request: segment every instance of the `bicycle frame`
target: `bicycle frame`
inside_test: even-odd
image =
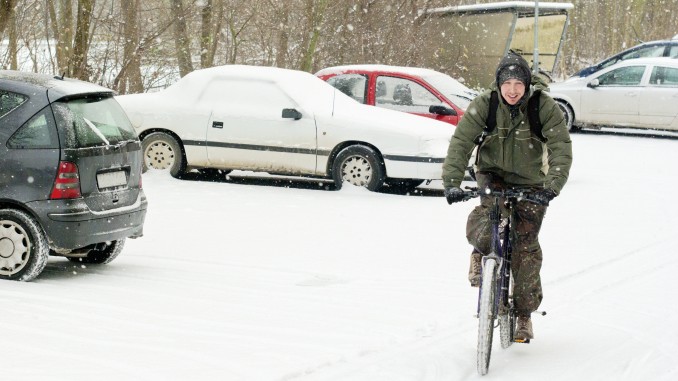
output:
[[[490,219],[492,232],[491,245],[492,251],[489,255],[483,256],[483,264],[489,258],[494,259],[497,263],[498,279],[493,310],[493,316],[498,315],[502,307],[510,309],[509,300],[510,295],[511,257],[511,223],[515,198],[510,196],[506,200],[507,207],[509,214],[507,221],[500,232],[502,218],[500,204],[501,195],[495,195],[494,205],[490,213]],[[479,289],[477,312],[479,313],[480,309],[480,294],[481,290]]]

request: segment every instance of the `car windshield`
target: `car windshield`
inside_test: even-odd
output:
[[[471,101],[477,94],[476,92],[470,89],[456,80],[446,75],[441,74],[439,75],[424,76],[423,79],[438,90],[457,106],[463,110],[466,111]]]
[[[115,144],[136,139],[136,134],[124,112],[116,101],[109,95],[98,95],[80,98],[58,101],[53,104],[54,115],[59,129],[65,136],[65,146],[69,148],[80,148]]]

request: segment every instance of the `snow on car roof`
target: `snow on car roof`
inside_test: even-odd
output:
[[[66,77],[60,77],[43,74],[10,70],[2,70],[0,73],[0,79],[22,82],[30,84],[34,86],[43,88],[48,90],[50,99],[53,101],[62,97],[71,95],[95,93],[113,93],[113,90],[88,82]]]
[[[483,4],[452,6],[429,9],[428,13],[466,13],[464,12],[472,13],[501,10],[506,9],[535,9],[535,2],[523,1],[508,1],[506,2],[502,2]],[[574,5],[571,3],[539,2],[539,6],[540,10],[566,10],[573,9]]]

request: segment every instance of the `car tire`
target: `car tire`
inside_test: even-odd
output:
[[[90,264],[105,264],[109,263],[115,259],[121,252],[124,246],[125,238],[123,238],[118,240],[108,243],[105,247],[92,249],[87,255],[86,257],[69,257],[68,259],[73,262],[83,263]]]
[[[143,164],[143,168],[144,172],[151,168],[157,170],[168,170],[173,177],[178,178],[185,172],[186,164],[181,146],[173,136],[163,132],[154,132],[144,137],[142,142]]]
[[[49,248],[45,234],[35,219],[25,212],[13,209],[2,209],[0,213],[0,279],[27,281],[32,280],[42,272],[49,256]]]
[[[385,178],[385,171],[383,161],[378,153],[373,149],[369,147],[361,145],[352,145],[341,150],[336,157],[333,163],[332,170],[332,176],[337,190],[341,189],[343,182],[358,186],[366,187],[369,191],[377,191],[383,186]]]
[[[578,129],[574,125],[574,113],[570,105],[565,102],[560,100],[556,100],[557,104],[563,113],[565,121],[566,126],[569,131],[575,131]]]

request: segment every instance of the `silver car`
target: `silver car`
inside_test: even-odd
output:
[[[584,78],[574,77],[563,82],[550,85],[551,95],[563,110],[569,129],[577,129],[583,127],[600,127],[604,126],[658,129],[665,130],[678,130],[678,58],[642,58],[625,60]]]

